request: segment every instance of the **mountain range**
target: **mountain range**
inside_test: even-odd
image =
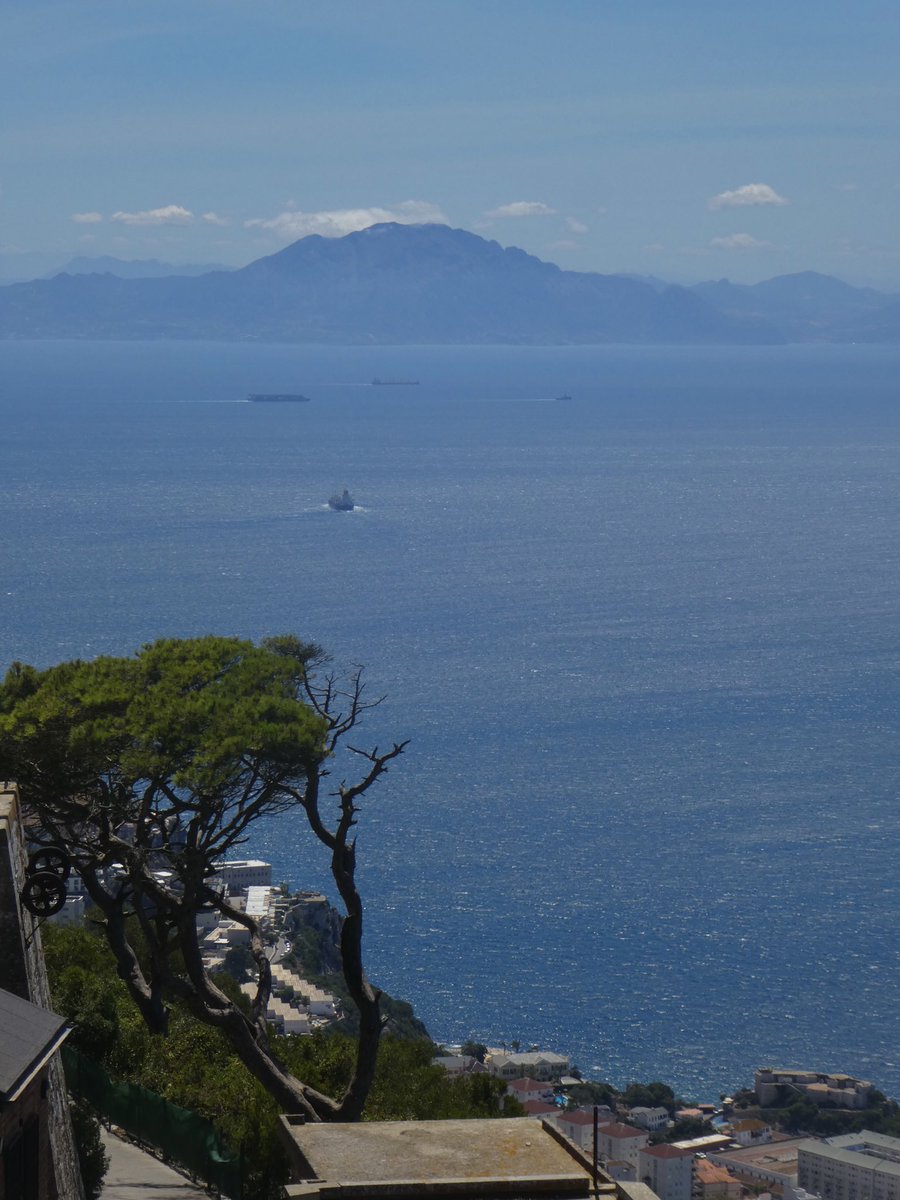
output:
[[[124,260],[108,255],[100,256],[77,256],[59,267],[43,274],[41,278],[50,279],[62,274],[79,275],[108,273],[123,278],[157,278],[171,276],[195,276],[205,274],[218,270],[227,271],[233,269],[219,264],[185,264],[175,265],[155,259],[135,260]]]
[[[138,264],[146,273],[118,269],[115,260],[100,260],[100,271],[86,275],[92,260],[75,260],[68,271],[51,278],[0,286],[0,338],[158,339],[164,338],[360,344],[469,343],[546,344],[655,343],[708,344],[776,344],[792,341],[900,342],[900,298],[812,272],[778,277],[753,286],[723,280],[686,287],[627,276],[568,271],[511,247],[442,225],[380,224],[335,240],[312,235],[237,270],[211,270],[201,274],[165,273],[164,264]]]

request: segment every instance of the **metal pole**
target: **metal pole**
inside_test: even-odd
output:
[[[595,1104],[593,1107],[593,1190],[595,1196],[599,1195],[599,1107]]]

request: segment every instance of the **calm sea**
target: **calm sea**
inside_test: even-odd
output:
[[[386,988],[411,1000],[437,1039],[531,1042],[571,1054],[583,1071],[618,1083],[658,1077],[701,1100],[749,1082],[759,1063],[848,1070],[900,1095],[900,833],[898,829],[900,350],[870,346],[729,349],[323,348],[198,344],[1,343],[0,665],[127,652],[160,635],[297,633],[324,643],[341,666],[366,663],[373,693],[388,696],[366,727],[370,743],[410,737],[409,751],[366,803],[359,840],[371,975]],[[260,831],[250,847],[295,886],[325,885],[323,865],[299,827],[285,820]],[[244,395],[300,390],[310,405],[247,405]],[[326,497],[347,485],[361,507],[350,515],[328,511]],[[369,387],[372,376],[421,379],[420,387]]]

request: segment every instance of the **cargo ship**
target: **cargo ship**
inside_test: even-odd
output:
[[[310,398],[300,394],[250,394],[247,398],[248,402],[252,403],[269,402],[310,402]]]
[[[372,386],[419,386],[419,380],[413,379],[382,379],[376,376],[372,381]]]

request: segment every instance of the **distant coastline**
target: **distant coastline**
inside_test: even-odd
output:
[[[385,222],[332,240],[310,236],[238,270],[192,275],[123,278],[113,274],[68,274],[0,287],[0,339],[180,339],[249,340],[299,344],[368,345],[776,345],[794,342],[900,343],[900,297],[809,272],[777,277],[752,286],[720,280],[686,287],[627,275],[566,271],[525,252],[446,225],[403,225]],[[415,378],[374,378],[373,385],[414,386]]]

